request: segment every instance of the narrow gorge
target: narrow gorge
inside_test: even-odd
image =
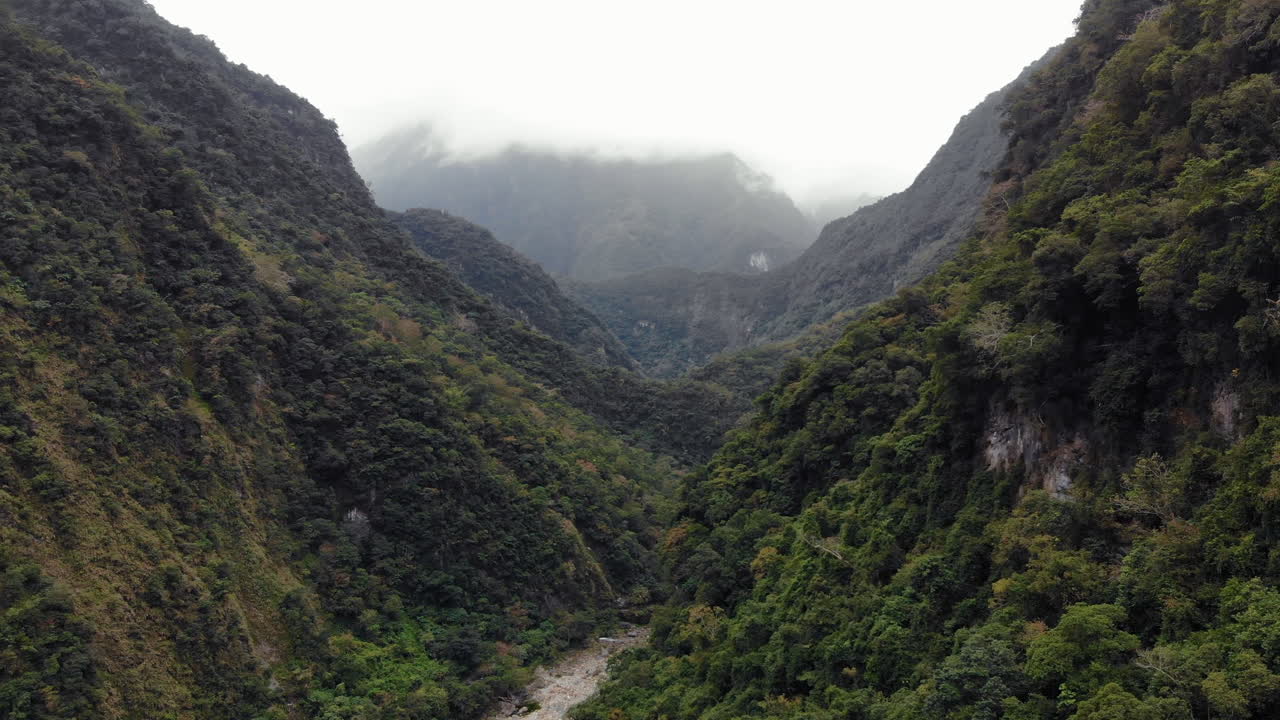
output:
[[[1280,2],[1269,0],[1084,0],[1071,37],[975,106],[909,186],[824,225],[735,152],[621,157],[507,142],[486,155],[447,150],[430,124],[360,146],[358,171],[336,122],[309,101],[166,20],[145,0],[0,0],[0,718],[19,720],[745,720],[1244,720],[1280,717]],[[411,75],[493,69],[519,74],[558,47],[522,54],[513,46],[539,19],[513,3],[482,28],[375,15],[387,39],[410,27],[422,53],[459,36],[472,44],[457,63],[326,74],[317,92],[352,80],[408,85]],[[947,67],[971,60],[911,41],[911,51],[934,72],[896,97],[939,96]],[[971,46],[991,24],[1028,17],[983,1],[945,27]],[[907,72],[887,61],[876,67],[812,67],[844,94],[859,74]],[[712,47],[750,7],[740,6],[694,37]],[[722,52],[725,87],[764,87],[769,77],[728,78],[745,58]],[[530,72],[528,100],[577,74]],[[598,19],[603,54],[632,26]],[[325,50],[351,67],[367,60],[354,42]],[[857,96],[860,107],[898,113],[895,102]],[[271,6],[244,27],[270,30]],[[344,23],[386,10],[347,8]],[[775,8],[768,29],[797,13]],[[1033,27],[1007,27],[1009,45]]]

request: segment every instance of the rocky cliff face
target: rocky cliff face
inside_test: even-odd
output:
[[[827,225],[816,240],[794,263],[765,279],[759,308],[770,313],[757,334],[756,342],[782,339],[837,314],[887,297],[901,288],[914,284],[954,255],[960,243],[973,235],[975,222],[992,185],[992,174],[1008,151],[1010,138],[1003,129],[1005,106],[1010,93],[1023,85],[1043,60],[1031,66],[1010,85],[992,94],[958,122],[951,136],[908,188]]]

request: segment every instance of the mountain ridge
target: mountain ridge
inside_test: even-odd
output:
[[[994,171],[1008,150],[1008,139],[1002,129],[1004,100],[1053,54],[1029,66],[1008,86],[991,94],[960,120],[950,137],[907,189],[879,200],[825,225],[815,242],[796,259],[765,274],[742,277],[723,274],[655,270],[607,281],[563,283],[568,292],[603,320],[647,371],[660,377],[678,376],[711,362],[716,356],[791,339],[809,328],[883,298],[924,276],[950,257],[973,230]]]
[[[773,189],[772,182],[729,153],[683,158],[631,159],[552,151],[514,145],[488,155],[451,157],[425,127],[400,131],[355,151],[356,160],[384,205],[393,210],[430,206],[463,216],[492,231],[497,238],[538,263],[552,275],[583,280],[616,277],[662,267],[754,273],[782,264],[796,256],[811,239],[811,224],[786,196]]]
[[[565,296],[553,279],[536,264],[495,239],[490,232],[463,219],[435,210],[411,209],[403,213],[389,213],[393,223],[408,233],[417,247],[427,255],[446,264],[470,287],[493,300],[522,322],[572,347],[583,357],[598,363],[633,370],[635,366],[626,350],[601,322],[588,311]]]

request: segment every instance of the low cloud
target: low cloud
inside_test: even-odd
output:
[[[881,3],[802,0],[791,4],[663,0],[627,5],[586,0],[434,2],[371,0],[356,7],[344,1],[152,0],[160,14],[211,38],[230,56],[298,91],[337,121],[350,145],[364,144],[392,130],[427,121],[437,129],[454,153],[487,154],[517,142],[536,147],[634,157],[732,152],[772,177],[802,205],[820,203],[830,196],[889,193],[905,187],[969,109],[1070,33],[1080,0],[994,0]]]

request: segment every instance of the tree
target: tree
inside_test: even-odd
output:
[[[1000,343],[1011,333],[1012,321],[1009,306],[1003,303],[990,303],[982,308],[967,328],[966,333],[970,341],[988,360],[994,366],[1000,365]]]
[[[1056,627],[1037,638],[1029,645],[1026,667],[1027,675],[1036,680],[1065,682],[1086,687],[1095,686],[1110,673],[1113,664],[1138,649],[1140,642],[1136,636],[1118,629],[1125,616],[1124,610],[1119,606],[1107,604],[1095,605],[1077,604],[1069,607]]]
[[[1252,650],[1243,650],[1233,655],[1226,670],[1210,673],[1202,683],[1201,688],[1218,717],[1248,719],[1252,710],[1258,709],[1274,699],[1280,690],[1280,676],[1272,672],[1258,653]]]
[[[1184,501],[1185,489],[1181,478],[1171,470],[1159,454],[1138,460],[1131,472],[1123,477],[1124,494],[1114,499],[1113,504],[1124,513],[1156,517],[1165,525],[1179,520],[1178,512]]]
[[[1116,683],[1108,683],[1092,697],[1080,703],[1077,712],[1071,716],[1071,720],[1190,720],[1193,715],[1183,700],[1171,698],[1140,699]]]

